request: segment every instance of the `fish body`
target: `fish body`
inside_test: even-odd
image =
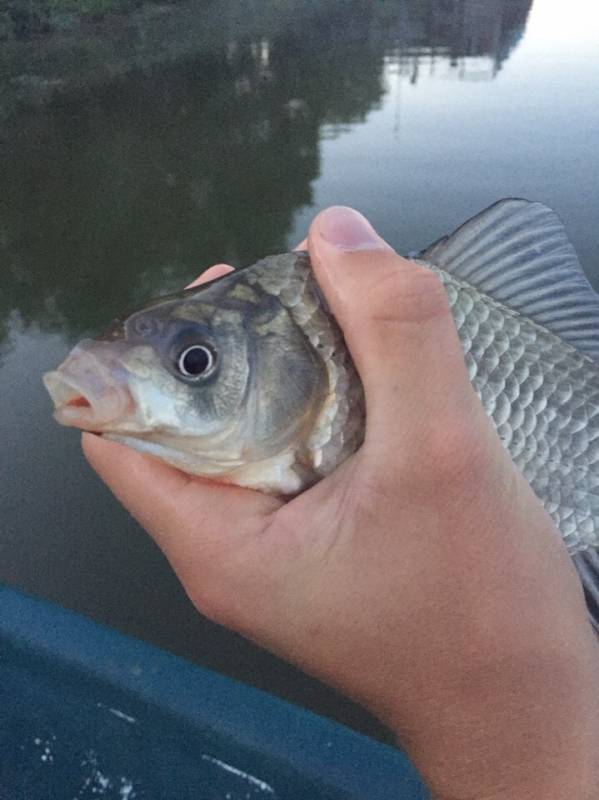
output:
[[[103,338],[81,342],[61,366],[43,378],[56,406],[55,415],[60,423],[97,431],[188,472],[284,495],[297,493],[328,474],[360,446],[364,436],[365,412],[363,388],[339,329],[323,299],[304,252],[269,257],[207,285],[156,300],[113,325]],[[472,384],[503,443],[560,530],[570,553],[584,556],[578,565],[585,587],[599,610],[599,301],[586,279],[559,219],[547,206],[522,200],[507,200],[497,203],[424,251],[417,260],[436,273],[444,285]]]

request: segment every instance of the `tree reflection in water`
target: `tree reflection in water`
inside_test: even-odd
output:
[[[457,77],[468,77],[467,60],[485,56],[492,78],[523,32],[531,0],[436,0],[385,3],[371,2],[288,3],[284,10],[273,2],[252,3],[253,13],[243,16],[244,3],[221,3],[209,26],[203,16],[194,51],[189,45],[183,14],[189,4],[174,5],[169,13],[168,44],[177,60],[167,63],[156,27],[151,42],[136,43],[123,53],[121,30],[117,46],[102,27],[76,34],[82,57],[78,65],[71,47],[65,67],[64,48],[52,51],[54,39],[21,43],[3,56],[12,78],[1,91],[20,95],[0,129],[0,171],[3,187],[0,199],[0,342],[15,311],[24,326],[34,323],[44,330],[63,332],[70,341],[105,324],[113,315],[151,295],[179,287],[213,261],[244,263],[284,248],[294,211],[311,202],[311,185],[319,173],[319,145],[324,125],[330,131],[361,119],[381,101],[384,93],[383,64],[391,58],[416,81],[420,63],[442,60],[455,66]],[[118,56],[118,78],[98,80],[98,59]],[[56,89],[39,101],[39,84]],[[40,62],[40,46],[47,49],[47,61]]]

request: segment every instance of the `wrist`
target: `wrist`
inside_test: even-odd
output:
[[[424,698],[419,708],[397,715],[392,725],[400,744],[408,753],[438,800],[465,798],[481,800],[595,800],[599,793],[599,642],[593,641],[583,657],[566,658],[551,656],[520,665],[499,665],[483,674],[471,674],[460,688],[443,687]]]

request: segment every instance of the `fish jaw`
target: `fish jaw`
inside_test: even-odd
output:
[[[222,452],[207,455],[205,451],[206,443],[199,438],[194,441],[187,442],[186,448],[172,441],[170,443],[113,433],[105,433],[104,438],[129,447],[187,473],[220,483],[231,484],[257,490],[278,496],[289,496],[298,493],[306,484],[305,471],[297,464],[296,455],[291,448],[271,457],[256,461],[245,462],[242,452],[229,452],[223,448]]]
[[[120,348],[114,344],[85,340],[72,350],[68,357],[56,370],[45,373],[43,381],[55,406],[54,418],[62,425],[100,432],[133,415],[135,407],[134,401],[127,384],[127,373],[120,361]]]

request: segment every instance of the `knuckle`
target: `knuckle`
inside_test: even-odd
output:
[[[407,323],[411,322],[422,323],[449,313],[449,308],[443,284],[434,272],[413,262],[405,261],[402,265],[393,264],[371,285],[367,298],[370,318],[378,322]]]
[[[235,607],[235,603],[232,599],[230,593],[222,590],[215,586],[206,588],[198,587],[186,587],[186,591],[190,600],[194,606],[202,615],[212,622],[233,630],[237,629],[239,625],[239,616]]]

